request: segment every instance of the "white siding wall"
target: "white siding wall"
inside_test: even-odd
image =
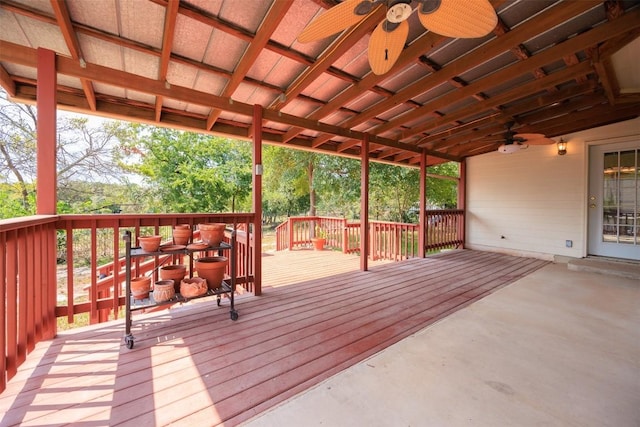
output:
[[[618,135],[640,132],[640,123],[638,119],[563,137],[569,142],[567,155],[559,156],[555,145],[531,147],[509,155],[493,153],[467,159],[467,188],[466,247],[552,259],[556,255],[575,257],[584,257],[587,252],[587,166],[588,144],[609,142],[601,138],[613,139]],[[566,248],[566,240],[573,241],[573,247]]]

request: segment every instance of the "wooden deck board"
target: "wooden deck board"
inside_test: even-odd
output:
[[[1,425],[56,425],[68,423],[79,425],[164,425],[177,422],[192,425],[235,425],[273,406],[414,333],[437,320],[545,265],[545,261],[465,250],[397,263],[374,263],[367,272],[358,271],[358,258],[330,252],[301,251],[280,253],[262,258],[265,278],[263,296],[242,295],[235,299],[240,318],[235,323],[229,319],[228,301],[223,300],[223,307],[216,307],[215,302],[190,304],[162,312],[134,317],[135,348],[129,351],[122,344],[123,320],[66,333],[36,349],[0,398]]]

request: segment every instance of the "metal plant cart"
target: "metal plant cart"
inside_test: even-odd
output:
[[[134,345],[134,337],[131,331],[132,325],[131,313],[134,311],[178,303],[183,303],[193,299],[216,296],[217,306],[221,305],[221,295],[227,295],[230,302],[230,318],[234,321],[238,319],[239,315],[234,305],[234,298],[236,279],[236,232],[235,227],[231,233],[230,243],[222,242],[217,246],[210,246],[202,248],[192,249],[187,248],[175,250],[160,250],[153,252],[147,252],[138,247],[132,247],[130,231],[126,230],[123,237],[126,246],[125,259],[125,279],[126,283],[125,298],[125,330],[124,343],[128,349],[132,349]],[[186,298],[178,293],[168,301],[156,302],[151,291],[148,298],[138,300],[133,298],[131,291],[132,260],[136,258],[155,257],[165,257],[170,260],[173,255],[189,255],[189,273],[191,278],[193,267],[193,253],[217,251],[220,256],[225,251],[230,251],[230,278],[224,278],[219,288],[213,289],[208,288],[205,294],[191,298]],[[154,271],[163,265],[157,262]]]

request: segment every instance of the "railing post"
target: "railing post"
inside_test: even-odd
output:
[[[349,236],[346,217],[345,219],[344,217],[342,220],[343,239],[342,240],[342,252],[346,254],[347,253],[348,253],[349,244],[348,239],[349,241]]]

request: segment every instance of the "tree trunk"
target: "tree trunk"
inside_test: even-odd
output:
[[[316,216],[316,193],[314,187],[313,181],[314,171],[314,163],[313,159],[308,162],[307,168],[307,172],[309,184],[309,199],[310,203],[309,216]]]

